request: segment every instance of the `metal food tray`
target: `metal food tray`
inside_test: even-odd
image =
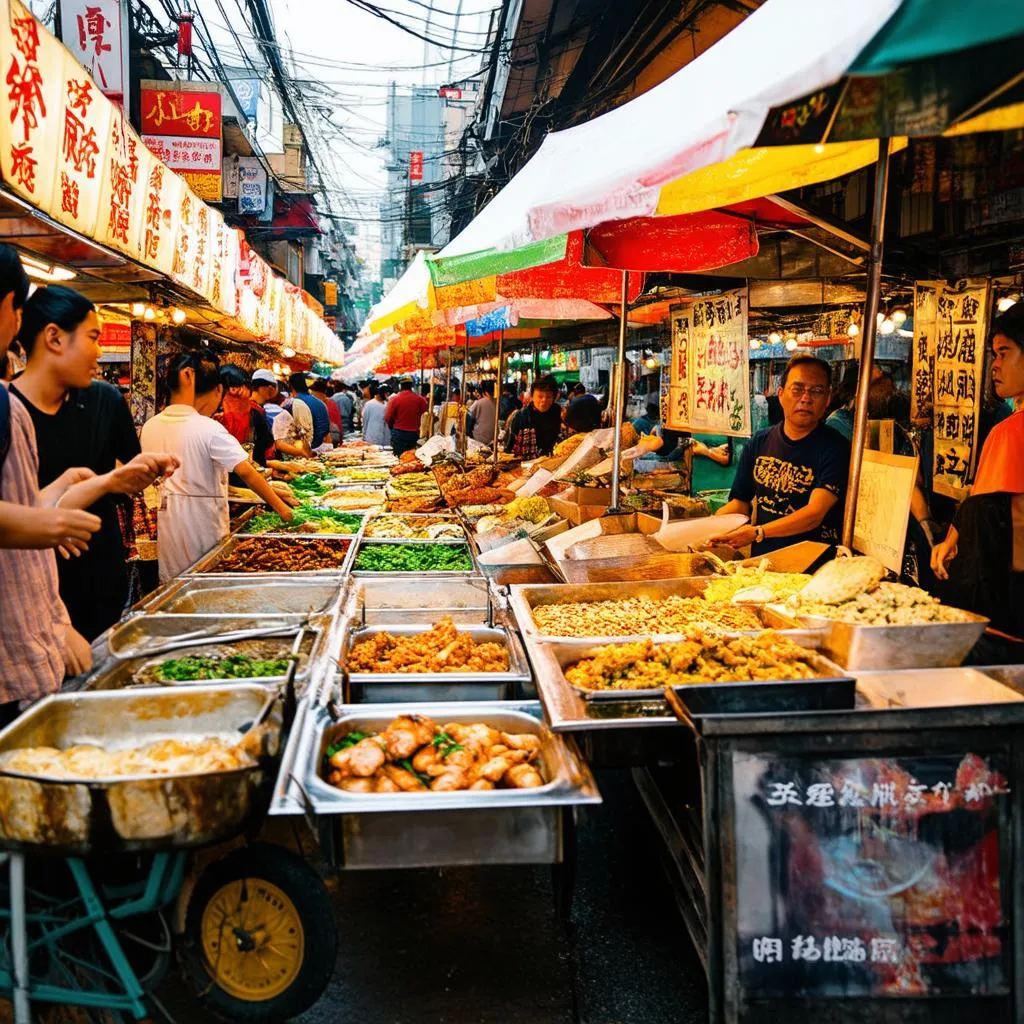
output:
[[[450,615],[457,625],[478,625],[491,623],[489,590],[486,580],[480,577],[448,575],[444,578],[422,579],[410,575],[398,577],[366,573],[353,582],[352,601],[346,610],[360,626],[375,625],[401,620],[405,625],[433,625],[441,614]]]
[[[349,570],[354,578],[414,578],[420,580],[445,579],[461,578],[480,575],[471,546],[464,540],[413,541],[374,539],[361,538],[349,563]],[[393,571],[360,570],[355,567],[359,552],[369,546],[390,546],[407,545],[418,546],[425,545],[460,546],[464,547],[471,563],[469,568],[462,570],[438,570],[405,572]]]
[[[259,581],[247,579],[250,574],[205,575],[179,578],[139,606],[148,615],[185,615],[226,616],[253,615],[291,618],[300,621],[312,615],[333,615],[340,605],[345,590],[337,581],[297,574],[282,573],[278,574],[259,574]]]
[[[366,528],[370,527],[374,519],[385,517],[394,517],[413,521],[414,526],[417,519],[441,519],[448,525],[454,526],[461,530],[462,534],[461,538],[448,538],[462,542],[467,542],[468,536],[463,522],[450,511],[429,512],[425,513],[373,511],[366,514],[363,539],[367,541],[401,541],[401,538],[381,537],[375,537],[366,532]]]
[[[665,698],[665,687],[630,690],[592,690],[570,684],[563,671],[571,665],[593,656],[599,647],[610,646],[602,643],[581,644],[577,642],[549,643],[536,642],[532,646],[542,664],[538,669],[555,676],[562,685],[574,691],[585,701],[646,701]],[[776,680],[695,683],[675,689],[686,690],[722,689],[737,687],[776,687],[780,684],[797,684],[802,687],[818,682],[828,683],[838,681],[849,684],[850,699],[849,708],[853,707],[853,680],[848,678],[842,669],[823,655],[812,650],[810,660],[818,675],[815,679],[805,680],[780,679]],[[617,646],[636,641],[614,640],[611,645]],[[773,689],[766,692],[781,692]]]
[[[509,602],[520,630],[545,643],[603,644],[619,641],[635,641],[649,638],[667,641],[680,638],[681,633],[635,634],[619,634],[600,637],[589,636],[561,636],[541,632],[533,616],[533,608],[543,605],[582,602],[593,602],[645,597],[655,600],[663,600],[671,596],[687,598],[701,597],[709,581],[709,577],[684,577],[673,580],[652,580],[631,582],[524,586],[514,585],[510,587]],[[761,627],[757,630],[743,630],[713,627],[731,635],[756,633],[764,628],[781,632],[801,645],[813,648],[822,646],[826,638],[826,630],[819,628],[810,628],[778,607],[748,603],[740,606],[750,611],[760,619]]]
[[[961,665],[988,625],[989,619],[964,611],[966,619],[962,622],[909,625],[859,625],[832,620],[825,642],[830,657],[848,670],[873,670],[956,667]]]
[[[359,534],[342,537],[306,537],[293,534],[264,534],[243,536],[232,534],[193,565],[182,575],[214,574],[238,578],[286,574],[293,578],[305,576],[318,577],[343,575],[348,572],[358,544]],[[264,540],[284,540],[290,543],[301,544],[316,541],[347,544],[345,558],[341,565],[317,570],[302,570],[291,572],[285,569],[238,571],[219,571],[216,567],[242,543],[258,542]]]
[[[284,523],[272,530],[259,533],[250,533],[247,528],[252,519],[259,513],[254,509],[242,515],[233,532],[240,537],[265,537],[272,536],[295,537],[311,539],[325,538],[330,539],[353,539],[358,536],[362,529],[366,516],[364,511],[331,510],[341,514],[353,516],[361,520],[360,524],[351,532],[325,531],[310,532],[302,531],[297,527],[291,527]]]
[[[475,643],[493,642],[504,646],[509,655],[509,670],[504,672],[391,673],[343,672],[344,703],[443,702],[457,700],[496,701],[509,699],[516,683],[530,683],[532,676],[525,653],[515,632],[503,626],[473,626],[459,630],[469,634]],[[381,624],[362,628],[345,627],[342,639],[342,667],[354,645],[385,632],[398,636],[412,636],[429,632],[430,626],[396,625]],[[442,614],[437,611],[435,620]]]
[[[39,778],[6,772],[0,767],[0,846],[67,854],[103,853],[193,846],[226,840],[239,832],[265,810],[280,740],[281,712],[267,707],[277,697],[273,687],[250,685],[227,688],[206,685],[183,690],[162,688],[112,693],[57,694],[43,699],[0,733],[0,753],[42,745],[63,749],[84,742],[121,750],[169,738],[197,740],[215,736],[236,741],[269,710],[259,741],[261,756],[256,766],[225,772],[134,776],[78,781]]]
[[[574,750],[543,723],[541,705],[535,701],[490,703],[432,702],[418,704],[413,708],[391,704],[344,707],[335,721],[324,707],[315,708],[309,719],[310,733],[296,768],[302,771],[304,791],[316,813],[332,813],[455,810],[543,805],[550,806],[600,802],[589,768]],[[531,733],[542,738],[540,760],[546,784],[536,789],[382,794],[354,794],[333,787],[320,776],[325,752],[332,742],[351,731],[378,732],[403,713],[411,712],[432,718],[438,723],[484,723],[502,731]]]
[[[159,654],[111,661],[88,678],[85,689],[92,691],[132,690],[150,692],[155,688],[184,689],[189,690],[211,686],[234,688],[254,684],[279,687],[285,680],[287,675],[250,678],[233,678],[216,680],[133,682],[135,675],[151,665],[172,658],[193,655],[212,655],[223,656],[230,653],[241,641],[220,641],[212,640],[208,643],[166,650]],[[296,685],[301,688],[308,682],[319,662],[327,639],[327,626],[310,628],[299,651],[304,657],[295,674]],[[291,648],[299,632],[292,628],[281,632],[279,637],[253,638],[271,640],[281,638],[284,647]],[[157,619],[145,619],[140,622],[161,621]]]

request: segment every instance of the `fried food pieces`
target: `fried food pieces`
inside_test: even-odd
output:
[[[398,716],[383,732],[372,734],[352,732],[329,747],[325,755],[324,775],[328,783],[348,792],[370,793],[482,791],[498,789],[520,789],[537,788],[545,784],[540,756],[541,740],[537,735],[505,733],[483,723],[450,723],[440,726],[429,717],[411,714]]]
[[[426,633],[403,636],[382,632],[354,646],[348,655],[347,666],[349,672],[392,673],[501,672],[509,671],[509,656],[505,646],[492,642],[477,644],[468,633],[458,631],[450,616],[446,616]]]
[[[639,690],[700,683],[805,679],[816,677],[812,652],[800,646],[787,637],[771,631],[754,636],[729,637],[694,628],[682,642],[657,644],[650,640],[598,648],[592,656],[565,669],[565,676],[570,685],[591,690]]]

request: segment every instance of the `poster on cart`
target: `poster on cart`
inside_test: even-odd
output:
[[[989,282],[985,279],[964,279],[953,285],[937,282],[919,282],[915,287],[915,305],[912,409],[915,415],[925,407],[930,383],[934,435],[933,478],[935,492],[957,500],[965,499],[973,476],[979,448],[977,441],[980,411],[985,389],[984,373],[989,303]]]
[[[672,354],[667,401],[663,403],[663,421],[672,430],[735,436],[750,436],[751,430],[748,340],[747,333],[748,296],[746,289],[738,289],[673,307],[671,312]]]
[[[1011,808],[1006,753],[946,753],[926,756],[835,759],[735,752],[732,760],[735,816],[736,951],[739,981],[745,1000],[766,997],[886,998],[1008,994],[1013,980],[1009,871]]]

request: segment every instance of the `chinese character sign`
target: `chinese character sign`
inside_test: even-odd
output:
[[[180,173],[199,198],[218,203],[222,197],[222,176],[221,95],[205,82],[201,90],[189,89],[189,83],[146,81],[141,86],[141,128],[144,141],[154,154],[172,169]]]
[[[66,58],[61,125],[61,141],[58,158],[56,190],[51,208],[52,216],[88,237],[95,235],[100,215],[100,204],[106,170],[106,151],[113,109],[89,74],[71,58]]]
[[[740,983],[747,999],[766,996],[875,997],[1006,994],[1010,985],[1009,886],[1000,875],[1000,851],[1009,840],[1011,807],[1004,754],[945,754],[898,758],[826,760],[737,753],[733,754],[737,958]]]
[[[44,211],[50,211],[58,176],[56,154],[60,151],[64,109],[64,75],[66,52],[18,0],[11,0],[5,16],[0,20],[0,172],[10,188]]]
[[[672,332],[672,361],[669,376],[668,414],[665,421],[669,429],[742,436],[750,435],[750,395],[747,335],[747,294],[745,290],[735,290],[673,308],[670,319]]]
[[[958,282],[957,286],[946,286],[937,294],[934,339],[934,393],[933,416],[934,440],[934,489],[939,493],[958,500],[966,497],[978,453],[977,432],[984,390],[984,374],[989,292],[988,281],[974,279]]]
[[[935,334],[938,294],[944,287],[943,282],[922,282],[915,282],[913,326],[914,330],[912,353],[911,419],[917,419],[931,409],[934,399],[935,361]]]
[[[121,0],[60,0],[61,38],[75,59],[88,70],[99,89],[112,100],[123,101],[125,93],[127,50],[124,37]]]
[[[411,151],[409,158],[409,177],[410,181],[422,181],[424,172],[424,155],[422,151]]]
[[[99,241],[138,258],[138,247],[146,212],[146,195],[153,158],[120,109],[115,109],[112,113],[107,143],[104,147],[105,164],[95,236]]]

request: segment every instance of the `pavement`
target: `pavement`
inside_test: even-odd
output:
[[[693,1024],[707,1019],[704,975],[678,913],[658,859],[654,832],[628,772],[607,770],[596,775],[605,803],[582,810],[578,827],[578,872],[571,925],[565,927],[556,912],[550,867],[343,872],[328,881],[339,930],[338,958],[333,978],[318,1002],[297,1020],[301,1024]],[[206,1024],[215,1020],[198,1007],[173,971],[159,992],[161,1000],[179,1024]]]

